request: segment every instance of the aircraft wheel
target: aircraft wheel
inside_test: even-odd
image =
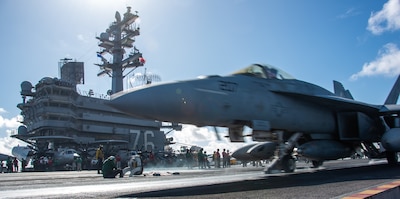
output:
[[[399,164],[399,159],[400,159],[399,155],[400,155],[398,152],[392,152],[386,151],[386,157],[389,165],[395,165]]]
[[[319,161],[313,160],[312,162],[313,168],[317,168],[321,166],[323,163],[323,161]]]
[[[294,171],[296,167],[295,159],[291,156],[289,155],[282,158],[282,167],[285,172],[288,173],[294,172]]]
[[[273,168],[269,168],[265,170],[264,171],[265,174],[270,174],[274,173],[274,169]]]

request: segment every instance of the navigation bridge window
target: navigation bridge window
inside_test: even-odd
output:
[[[270,79],[294,79],[292,76],[281,70],[277,68],[270,65],[266,65],[254,64],[245,68],[233,73],[233,75],[246,75],[253,76],[261,78]]]

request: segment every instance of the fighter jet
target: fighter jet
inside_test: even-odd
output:
[[[34,148],[30,146],[17,146],[12,148],[12,153],[17,159],[26,163],[30,162],[32,158],[34,161],[32,162],[36,168],[37,171],[45,170],[46,165],[48,161],[50,157],[54,163],[52,166],[56,169],[69,169],[74,161],[74,159],[80,156],[76,150],[71,148],[60,148],[57,150],[49,150],[41,151]]]
[[[250,127],[252,131],[251,136],[254,141],[266,142],[264,146],[262,144],[255,147],[246,146],[241,153],[246,152],[252,159],[264,157],[258,153],[265,150],[266,155],[275,154],[273,162],[266,172],[276,169],[287,172],[293,172],[295,168],[295,161],[293,157],[293,148],[297,148],[297,153],[311,160],[315,166],[321,165],[323,161],[349,157],[362,148],[371,157],[386,157],[389,164],[397,164],[398,160],[397,154],[400,150],[400,124],[399,120],[400,106],[396,105],[400,90],[400,79],[397,80],[384,105],[374,105],[354,100],[352,95],[338,82],[334,81],[334,93],[314,84],[298,80],[285,72],[270,65],[253,64],[227,76],[205,76],[192,80],[147,85],[112,95],[110,106],[139,118],[204,126],[228,127],[229,137],[232,142],[243,142],[243,130],[245,126]],[[264,149],[274,150],[274,154]]]

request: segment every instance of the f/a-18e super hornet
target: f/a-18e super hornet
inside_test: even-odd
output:
[[[291,76],[275,67],[268,65],[253,64],[228,76],[206,76],[193,80],[147,85],[128,91],[118,93],[112,96],[111,105],[119,110],[137,117],[162,121],[177,122],[202,126],[212,126],[227,127],[229,131],[229,137],[232,142],[242,142],[244,125],[252,129],[251,138],[262,143],[248,146],[238,150],[234,155],[250,160],[275,158],[268,171],[275,169],[293,172],[295,168],[295,161],[293,157],[294,147],[298,154],[312,160],[314,166],[320,166],[323,161],[349,157],[362,148],[369,157],[386,157],[389,164],[397,164],[398,160],[397,154],[400,150],[400,122],[399,118],[400,106],[396,104],[400,90],[400,79],[397,80],[384,105],[372,105],[354,100],[349,91],[344,89],[341,83],[334,81],[334,93],[316,85],[295,79]]]

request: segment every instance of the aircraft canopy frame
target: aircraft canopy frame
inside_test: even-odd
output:
[[[294,77],[280,69],[276,67],[269,65],[253,64],[249,66],[233,73],[231,74],[234,75],[247,75],[268,79],[277,79],[281,80],[288,79],[295,79]]]

